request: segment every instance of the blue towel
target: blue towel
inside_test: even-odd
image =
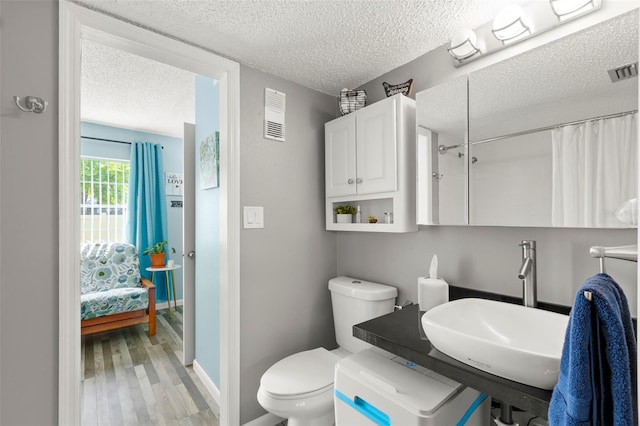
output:
[[[598,274],[586,281],[577,293],[566,333],[561,362],[561,369],[558,382],[553,391],[549,409],[549,422],[551,426],[570,425],[610,425],[621,426],[637,424],[637,415],[636,392],[637,388],[636,369],[636,342],[627,300],[620,286],[608,274]],[[588,301],[583,295],[584,291],[591,291],[592,301]]]

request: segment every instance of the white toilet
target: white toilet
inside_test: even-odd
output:
[[[281,360],[268,369],[262,376],[257,396],[259,403],[268,411],[282,418],[288,418],[288,426],[329,426],[334,424],[334,409],[333,402],[335,365],[339,359],[368,348],[372,346],[352,336],[352,326],[393,311],[397,289],[389,286],[346,277],[338,277],[329,281],[336,337],[339,348],[331,351],[324,348],[319,348],[294,354]]]

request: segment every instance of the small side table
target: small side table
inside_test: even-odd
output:
[[[174,308],[178,309],[177,308],[177,302],[175,284],[174,275],[174,271],[181,268],[181,265],[175,264],[173,266],[155,267],[147,267],[146,270],[152,273],[151,280],[155,286],[155,273],[164,271],[166,276],[165,285],[166,289],[169,312],[169,318],[171,318],[171,298],[170,287],[172,288],[174,304]]]

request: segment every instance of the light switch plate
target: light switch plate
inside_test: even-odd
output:
[[[244,206],[243,210],[244,224],[244,229],[249,229],[264,228],[264,208],[255,206]]]

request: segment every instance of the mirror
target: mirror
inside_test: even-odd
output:
[[[465,130],[467,125],[460,125],[460,117],[465,118],[468,105],[468,160],[463,147],[445,151],[447,155],[431,153],[431,161],[441,166],[444,157],[453,152],[461,154],[469,177],[462,195],[459,187],[446,186],[447,175],[441,171],[430,182],[435,200],[431,208],[450,198],[468,200],[463,211],[451,216],[457,223],[435,222],[442,224],[458,224],[461,214],[466,214],[470,225],[497,226],[612,228],[635,227],[637,186],[637,131],[638,77],[613,82],[608,71],[638,62],[638,11],[635,10],[469,74],[468,79],[468,104],[460,106],[460,94],[451,88],[459,78],[417,94],[418,150],[424,127],[436,133],[440,139],[452,132],[446,125],[439,122],[447,111],[457,111],[449,116],[449,124]],[[418,199],[425,185],[419,178]],[[637,72],[637,65],[633,70],[625,69],[619,73]],[[456,133],[455,140],[465,139]],[[419,206],[418,217],[424,216]]]
[[[416,203],[417,207],[417,223],[425,225],[439,224],[444,225],[463,225],[467,223],[467,170],[465,156],[467,145],[467,78],[465,75],[416,94],[416,122],[417,128],[416,151],[418,178]]]
[[[632,12],[586,29],[559,40],[473,73],[469,74],[469,134],[471,154],[479,160],[470,167],[470,223],[476,225],[589,227],[629,227],[614,214],[625,202],[637,195],[636,147],[637,143],[636,116],[628,113],[637,110],[638,94],[638,78],[632,78],[612,83],[607,70],[638,62],[638,13]]]

